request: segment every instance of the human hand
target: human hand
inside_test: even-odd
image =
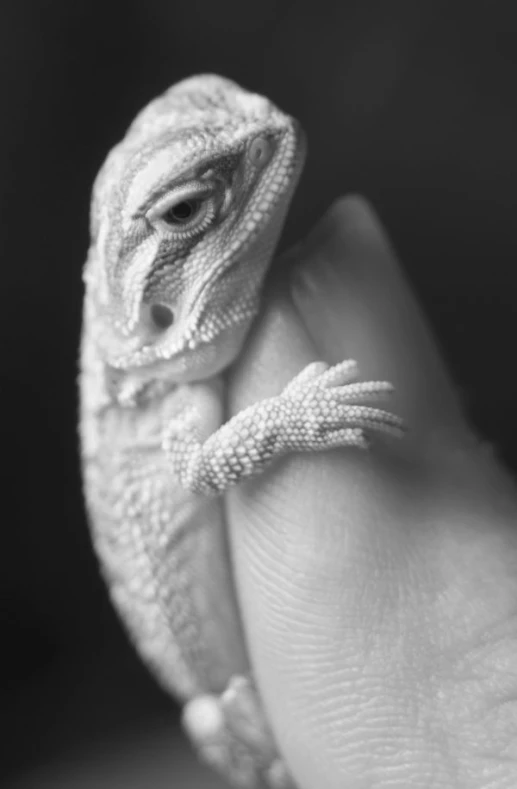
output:
[[[286,457],[258,477],[232,489],[227,502],[237,587],[255,677],[280,750],[300,789],[392,789],[406,787],[502,788],[517,786],[517,584],[516,491],[506,471],[466,422],[454,390],[418,309],[370,207],[358,198],[338,202],[304,243],[291,253],[297,274],[292,292],[278,293],[272,298],[232,378],[231,413],[278,392],[307,363],[317,358],[333,363],[352,357],[358,361],[362,379],[387,379],[397,388],[387,407],[405,418],[411,430],[403,440],[376,439],[370,452],[348,449]]]

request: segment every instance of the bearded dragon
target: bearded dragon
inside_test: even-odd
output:
[[[260,306],[261,291],[304,160],[304,139],[299,124],[266,99],[216,75],[201,75],[181,81],[143,109],[131,125],[123,141],[111,150],[94,183],[91,213],[91,244],[84,270],[85,294],[80,366],[80,432],[85,496],[95,547],[115,605],[139,653],[165,688],[185,703],[184,724],[202,757],[220,770],[238,788],[267,785],[276,789],[294,785],[276,747],[248,669],[226,547],[224,516],[220,493],[289,452],[309,452],[341,446],[366,448],[371,431],[401,434],[402,420],[386,411],[364,404],[391,391],[389,382],[360,382],[354,361],[330,366],[318,361],[303,369],[279,395],[257,403],[225,422],[223,371],[237,358]]]

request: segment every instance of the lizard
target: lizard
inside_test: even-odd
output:
[[[123,140],[110,151],[94,182],[91,209],[91,241],[83,275],[85,290],[79,376],[80,415],[79,424],[85,500],[95,549],[113,601],[137,650],[163,686],[184,704],[183,723],[201,757],[241,789],[266,785],[275,789],[295,786],[277,748],[248,665],[225,534],[223,495],[226,488],[260,472],[282,454],[345,447],[368,448],[372,433],[403,434],[400,417],[370,404],[393,390],[386,381],[360,381],[356,362],[348,360],[332,366],[321,360],[306,366],[278,395],[258,402],[225,421],[225,371],[238,357],[260,308],[262,287],[303,167],[306,145],[301,125],[267,99],[219,76],[206,74],[183,79],[147,105],[136,117]]]

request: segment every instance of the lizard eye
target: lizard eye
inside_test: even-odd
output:
[[[183,200],[169,207],[162,216],[163,220],[170,225],[180,225],[185,224],[192,220],[199,212],[201,207],[201,201],[197,199],[186,199],[188,200]]]
[[[216,216],[216,203],[204,184],[202,189],[196,184],[187,184],[186,186],[164,196],[147,212],[146,217],[151,223],[177,238],[189,238],[202,232],[212,224]]]

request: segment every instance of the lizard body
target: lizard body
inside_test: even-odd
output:
[[[138,650],[169,692],[186,701],[185,725],[205,758],[221,769],[237,787],[292,785],[279,757],[251,681],[241,677],[248,668],[242,637],[226,549],[223,507],[216,495],[288,451],[312,451],[337,446],[366,446],[365,429],[400,433],[401,420],[385,411],[361,404],[391,390],[385,382],[354,382],[357,374],[353,361],[330,367],[320,361],[304,369],[279,396],[253,405],[224,424],[224,390],[220,374],[238,355],[260,304],[260,292],[303,164],[304,144],[298,124],[268,101],[219,76],[203,75],[182,81],[147,106],[136,118],[123,141],[111,151],[94,184],[91,217],[91,244],[84,272],[86,290],[81,351],[80,396],[84,487],[94,542],[113,600]]]

